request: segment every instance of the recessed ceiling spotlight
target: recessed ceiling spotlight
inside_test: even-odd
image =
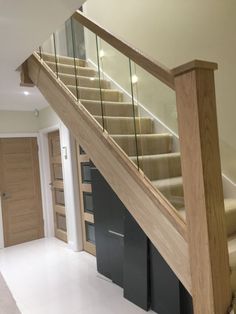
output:
[[[27,91],[25,91],[23,92],[25,96],[28,96],[29,94],[29,92]]]

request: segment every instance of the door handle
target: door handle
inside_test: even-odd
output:
[[[111,234],[119,237],[124,238],[124,234],[119,233],[112,230],[107,230],[109,231],[107,232]]]
[[[6,192],[2,192],[2,199],[5,200],[12,198],[11,197],[11,195],[10,194]]]

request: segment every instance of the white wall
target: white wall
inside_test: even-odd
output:
[[[56,53],[57,57],[60,56],[68,56],[67,46],[66,31],[65,27],[65,23],[63,23],[60,27],[59,26],[55,32],[54,31],[55,37]],[[41,49],[43,53],[49,53],[54,55],[55,54],[54,39],[52,34],[41,46]]]
[[[57,115],[50,106],[49,106],[39,111],[38,118],[33,111],[0,111],[0,133],[30,133],[37,132],[41,129],[48,128],[52,126],[56,125],[61,121]]]
[[[79,190],[78,177],[76,169],[77,169],[76,146],[75,140],[74,140],[66,126],[62,122],[60,125],[60,134],[62,153],[63,174],[64,182],[65,204],[66,208],[67,230],[68,243],[71,248],[75,251],[79,251],[83,249],[82,232],[82,223],[80,207]]]
[[[225,1],[219,0],[179,0],[175,1],[155,0],[144,1],[132,0],[88,0],[84,8],[87,15],[111,31],[152,57],[170,68],[174,67],[195,59],[201,59],[218,62],[220,68],[216,73],[216,85],[219,125],[221,141],[223,171],[236,182],[236,142],[235,138],[236,128],[235,118],[236,114],[236,93],[235,82],[236,64],[235,60],[236,52],[236,41],[235,37],[236,21],[236,2],[232,0]],[[149,92],[140,85],[138,93],[147,99]],[[169,121],[170,125],[174,125],[173,104],[170,108],[172,116]],[[168,118],[168,113],[161,108],[164,118]],[[150,102],[151,106],[155,106],[155,102]]]
[[[59,124],[60,120],[56,113],[53,110],[50,106],[49,106],[45,108],[41,110],[40,109],[39,116],[39,128],[37,129],[43,129],[48,128],[55,125]]]
[[[37,132],[39,128],[39,118],[34,115],[34,112],[30,111],[0,111],[0,133],[28,133]]]

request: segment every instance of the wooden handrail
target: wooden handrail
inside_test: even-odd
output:
[[[119,38],[87,17],[80,11],[76,11],[72,17],[84,26],[108,43],[137,64],[155,77],[168,86],[174,90],[175,89],[174,82],[174,78],[173,74],[170,69],[169,69],[163,65],[149,57],[123,40]]]

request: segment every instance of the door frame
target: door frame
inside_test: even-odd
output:
[[[53,126],[39,130],[39,132],[29,133],[0,133],[0,138],[11,138],[32,137],[37,138],[37,141],[39,149],[39,157],[40,179],[43,211],[44,227],[44,233],[46,238],[54,237],[54,222],[53,211],[52,196],[49,184],[51,181],[50,166],[48,144],[48,133],[59,130],[61,145],[62,147],[66,147],[67,159],[65,159],[65,151],[62,150],[62,165],[65,184],[65,203],[67,210],[67,220],[68,246],[74,251],[79,251],[83,250],[82,231],[82,223],[80,211],[80,204],[79,187],[77,171],[77,165],[76,144],[69,131],[62,122],[61,122]],[[0,249],[4,249],[4,243],[3,222],[2,217],[1,198],[0,201]]]

